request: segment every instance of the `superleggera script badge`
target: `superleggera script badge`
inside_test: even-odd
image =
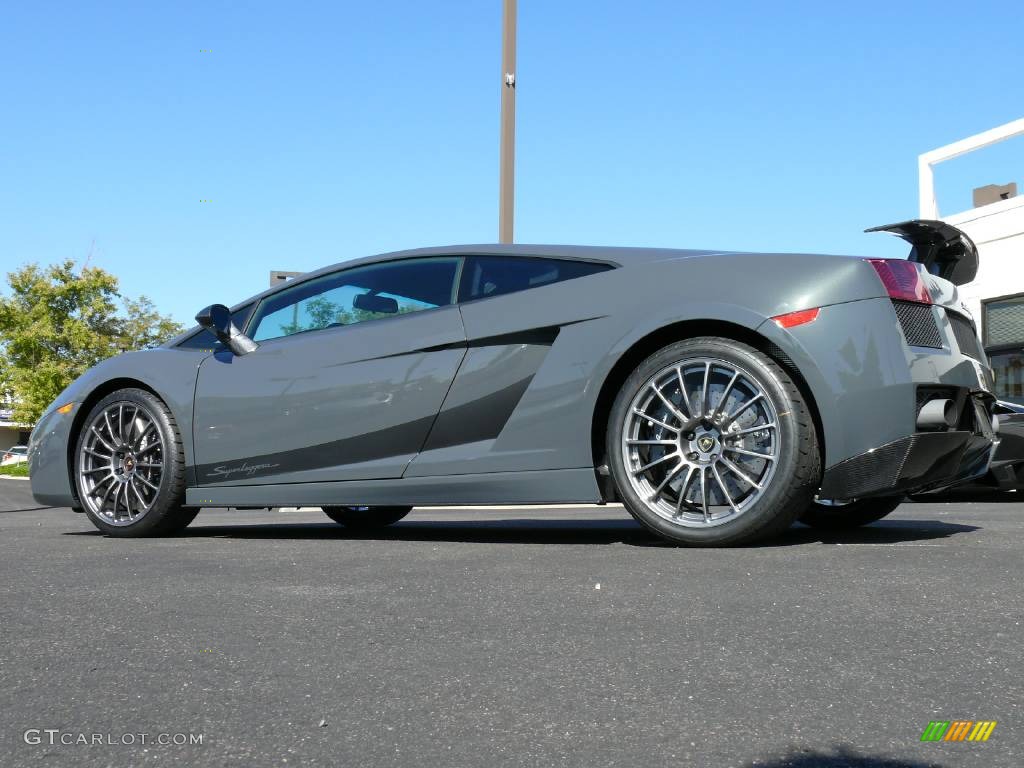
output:
[[[227,477],[236,474],[243,474],[250,476],[259,471],[280,466],[276,463],[272,464],[268,463],[250,465],[246,462],[241,465],[236,467],[220,466],[214,468],[208,473],[207,477]]]

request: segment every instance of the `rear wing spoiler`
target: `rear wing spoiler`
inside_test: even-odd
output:
[[[870,228],[864,232],[889,232],[895,234],[910,243],[912,247],[908,260],[922,264],[928,272],[943,278],[957,285],[962,285],[973,281],[977,273],[979,259],[977,249],[973,241],[961,230],[942,221],[918,219]]]

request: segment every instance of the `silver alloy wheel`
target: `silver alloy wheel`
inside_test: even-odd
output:
[[[649,379],[631,401],[622,433],[621,457],[633,491],[652,511],[673,524],[694,528],[709,528],[735,520],[760,499],[772,481],[778,461],[779,425],[775,407],[764,388],[752,374],[735,364],[717,358],[697,357],[668,365]]]
[[[78,458],[79,490],[88,509],[106,524],[122,526],[137,522],[151,509],[157,498],[163,473],[165,445],[154,416],[142,405],[127,400],[109,405],[84,426],[85,435]]]

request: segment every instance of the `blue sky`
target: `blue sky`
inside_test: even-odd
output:
[[[194,3],[8,3],[0,31],[0,66],[5,74],[0,139],[0,268],[84,257],[118,275],[127,295],[146,294],[182,322],[211,301],[234,302],[265,287],[270,269],[309,269],[349,258],[411,246],[496,240],[501,1],[493,0],[229,4],[206,1]],[[864,227],[916,216],[917,154],[1024,115],[1024,18],[1018,2],[717,3],[519,0],[517,241],[837,252],[898,256],[904,252],[898,240],[860,233]],[[1024,143],[1018,140],[938,167],[939,203],[945,213],[969,208],[971,187],[1024,179]]]

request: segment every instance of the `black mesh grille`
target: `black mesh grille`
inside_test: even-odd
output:
[[[908,345],[941,348],[942,343],[937,324],[931,306],[912,302],[896,301],[892,302]]]
[[[985,360],[985,356],[974,328],[969,319],[957,313],[947,310],[947,315],[959,348],[962,353],[981,361]]]

